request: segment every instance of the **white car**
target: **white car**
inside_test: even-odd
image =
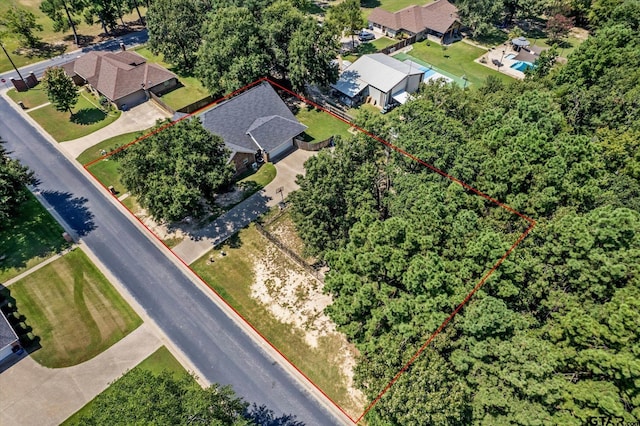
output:
[[[363,42],[368,41],[374,40],[375,39],[375,35],[369,31],[361,30],[358,35],[358,39]]]

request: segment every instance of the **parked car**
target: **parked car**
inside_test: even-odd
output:
[[[397,101],[393,100],[382,108],[380,112],[383,114],[385,114],[389,112],[395,108],[400,105]]]
[[[369,31],[361,30],[358,35],[358,39],[363,42],[366,41],[370,41],[375,39],[375,35]]]

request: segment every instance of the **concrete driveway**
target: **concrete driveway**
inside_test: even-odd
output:
[[[148,129],[154,125],[158,119],[170,118],[172,116],[151,101],[147,101],[126,111],[122,112],[121,116],[113,123],[101,129],[86,136],[71,141],[61,142],[60,145],[66,151],[76,158],[83,152],[89,148],[109,138],[126,133]]]
[[[240,230],[248,225],[277,204],[291,192],[299,188],[294,179],[299,174],[304,174],[304,162],[317,152],[305,151],[298,149],[274,163],[277,171],[276,178],[263,189],[245,200],[218,218],[207,227],[198,231],[193,234],[194,239],[185,239],[173,249],[174,253],[188,264],[192,263],[210,250],[216,245],[224,241]],[[282,187],[282,195],[276,191]]]

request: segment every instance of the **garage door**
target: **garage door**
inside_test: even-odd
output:
[[[271,162],[272,161],[278,157],[280,157],[287,153],[292,147],[293,149],[293,144],[292,140],[289,140],[276,148],[269,152],[269,157]]]

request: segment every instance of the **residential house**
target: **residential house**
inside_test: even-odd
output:
[[[357,105],[365,101],[381,107],[385,107],[394,100],[401,103],[405,102],[408,94],[416,92],[425,72],[420,68],[402,62],[392,57],[379,53],[364,55],[359,58],[342,72],[338,81],[331,86],[339,92],[341,101],[348,105]]]
[[[177,87],[179,82],[177,76],[160,65],[147,62],[146,59],[134,52],[129,51],[109,52],[99,52],[89,52],[75,60],[67,63],[62,66],[68,75],[79,85],[89,84],[91,90],[104,97],[114,104],[119,108],[127,108],[144,102],[150,98],[149,92],[159,96]]]
[[[19,339],[12,327],[5,316],[3,312],[0,312],[0,362],[8,357],[15,352],[20,349]]]
[[[254,87],[199,114],[204,127],[213,133],[221,136],[227,147],[232,151],[230,159],[234,164],[237,173],[243,172],[254,163],[264,161],[268,162],[287,153],[289,149],[293,148],[293,138],[304,132],[307,127],[297,121],[290,109],[279,96],[270,84],[263,82]]]
[[[404,34],[410,37],[415,36],[417,41],[424,39],[431,35],[433,39],[442,43],[449,42],[454,36],[458,35],[461,24],[459,20],[457,7],[445,0],[438,0],[423,6],[411,5],[397,12],[389,12],[377,6],[368,17],[370,27],[392,37]]]

